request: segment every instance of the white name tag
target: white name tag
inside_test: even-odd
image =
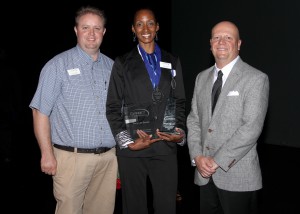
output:
[[[160,62],[160,66],[161,68],[172,69],[172,67],[171,63],[164,62]]]
[[[79,68],[73,68],[75,69],[71,69],[67,70],[67,71],[70,76],[75,75],[81,74],[80,73],[80,72]]]

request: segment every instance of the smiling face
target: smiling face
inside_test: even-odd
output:
[[[104,19],[97,15],[90,13],[86,13],[88,14],[83,15],[78,19],[78,23],[77,24],[74,28],[77,38],[77,41],[80,47],[89,54],[93,55],[98,52],[100,46],[102,42],[106,29],[104,25]]]
[[[136,34],[139,43],[142,47],[147,53],[151,53],[154,51],[155,43],[154,38],[155,40],[156,33],[159,29],[159,25],[156,21],[156,19],[154,13],[150,10],[146,9],[142,9],[142,10],[137,11],[135,15],[134,20],[132,27],[132,32]]]
[[[241,40],[240,40],[238,28],[232,23],[227,21],[223,21],[225,22],[221,22],[214,26],[212,30],[210,42],[212,54],[213,54],[218,68],[222,68],[236,58],[239,54],[239,52],[241,44]]]

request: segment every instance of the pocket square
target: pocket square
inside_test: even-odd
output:
[[[239,96],[239,92],[237,91],[230,91],[227,96]]]

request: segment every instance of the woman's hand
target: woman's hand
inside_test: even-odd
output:
[[[163,132],[160,132],[158,128],[156,131],[156,132],[158,136],[161,140],[165,140],[165,141],[178,143],[182,142],[183,139],[185,134],[184,135],[184,131],[183,131],[179,128],[175,128],[176,133],[172,134]]]
[[[152,139],[152,135],[150,135],[145,132],[141,130],[137,130],[137,135],[138,133],[139,138],[134,141],[134,143],[128,144],[128,148],[135,151],[144,149],[149,148],[151,144],[156,142],[162,139],[157,138],[159,139]]]

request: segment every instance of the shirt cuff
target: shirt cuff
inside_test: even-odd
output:
[[[128,147],[129,144],[134,143],[134,142],[127,130],[121,132],[116,135],[115,139],[117,143],[120,148],[120,149],[124,149]]]

